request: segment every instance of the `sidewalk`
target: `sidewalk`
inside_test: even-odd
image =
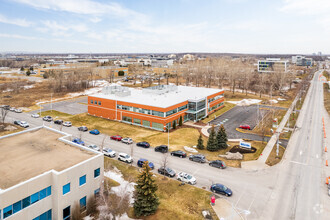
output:
[[[238,220],[242,220],[243,218],[235,208],[225,199],[219,198],[220,199],[216,199],[215,204],[216,205],[212,206],[219,219],[223,219]]]

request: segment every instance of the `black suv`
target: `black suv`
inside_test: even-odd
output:
[[[160,145],[160,146],[155,147],[155,152],[167,153],[168,151],[168,146],[164,145]]]
[[[206,161],[206,159],[204,155],[200,154],[195,154],[197,155],[193,155],[189,156],[189,160],[201,163],[205,163]]]
[[[181,158],[185,158],[187,156],[185,152],[183,151],[177,150],[179,151],[172,151],[171,154],[172,156],[176,156]]]
[[[138,142],[136,145],[140,147],[147,148],[151,147],[149,146],[151,145],[147,142]]]
[[[176,175],[175,171],[168,167],[167,166],[164,170],[164,167],[160,167],[158,170],[158,173],[161,174],[166,175],[164,176],[174,177]]]
[[[63,124],[63,120],[56,120],[55,119],[54,124],[58,124],[59,125]]]
[[[226,168],[226,165],[223,161],[219,160],[213,160],[215,161],[210,161],[209,164],[210,166],[219,168],[223,169]]]
[[[80,131],[84,131],[82,132],[88,131],[88,128],[85,126],[80,126],[82,127],[78,127],[79,132]]]

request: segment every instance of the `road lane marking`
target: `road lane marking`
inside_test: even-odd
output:
[[[304,152],[300,151],[300,155],[302,155],[302,153]]]
[[[290,162],[302,165],[308,165],[305,163],[303,163],[295,161],[290,161]]]

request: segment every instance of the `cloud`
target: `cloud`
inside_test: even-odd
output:
[[[0,37],[7,38],[23,39],[26,40],[43,40],[42,38],[32,37],[23,35],[11,34],[4,34],[0,33]]]
[[[45,20],[47,21],[42,21],[42,24],[45,26],[37,27],[36,30],[37,30],[44,33],[49,32],[53,34],[51,35],[58,36],[64,36],[66,37],[71,36],[73,35],[73,31],[78,32],[87,32],[88,30],[87,26],[84,24],[60,24],[56,21]]]
[[[1,14],[0,15],[0,22],[2,23],[11,24],[23,27],[28,27],[32,25],[33,23],[28,21],[25,19],[18,19],[8,18]]]

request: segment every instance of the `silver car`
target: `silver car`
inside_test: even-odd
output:
[[[100,151],[100,148],[96,145],[89,145],[88,147],[94,150],[99,151]]]
[[[188,174],[183,172],[179,172],[181,173],[178,173],[177,179],[180,181],[193,185],[197,183],[196,178],[191,175]]]
[[[39,118],[41,116],[38,114],[31,114],[31,117],[34,118]]]
[[[63,124],[63,126],[70,127],[72,126],[72,123],[68,121],[65,121]]]
[[[112,150],[109,148],[105,148],[104,150],[103,148],[103,153],[104,155],[112,158],[116,156],[116,152]]]
[[[133,142],[134,141],[130,138],[126,137],[127,138],[123,138],[121,139],[122,143],[128,144],[132,144]]]

